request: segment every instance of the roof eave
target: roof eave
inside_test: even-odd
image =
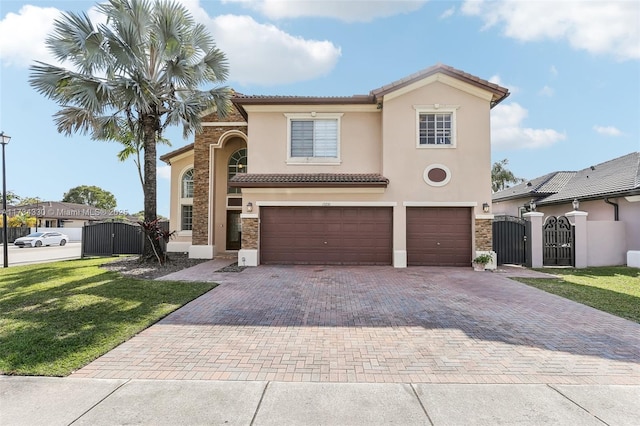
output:
[[[385,188],[388,186],[388,182],[237,182],[229,181],[228,184],[230,187],[241,188]]]

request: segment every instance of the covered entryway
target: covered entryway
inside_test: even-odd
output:
[[[412,266],[471,266],[472,231],[471,222],[471,209],[456,207],[408,207],[406,212],[407,218],[407,265]]]
[[[315,206],[311,207],[260,207],[260,249],[261,263],[266,264],[363,264],[390,265],[392,261],[392,207],[326,207]]]

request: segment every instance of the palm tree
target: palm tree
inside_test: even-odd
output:
[[[89,134],[95,140],[116,140],[123,130],[130,132],[144,152],[144,222],[152,222],[157,218],[156,199],[156,144],[168,126],[182,125],[184,138],[202,129],[201,118],[206,111],[215,111],[223,117],[230,107],[230,89],[219,86],[209,90],[200,90],[201,86],[218,84],[226,80],[228,73],[226,57],[216,46],[212,38],[203,25],[196,23],[184,7],[174,1],[164,0],[110,0],[95,7],[106,17],[106,24],[94,24],[85,13],[66,13],[55,22],[53,32],[46,40],[47,47],[58,61],[70,65],[70,69],[38,62],[31,67],[30,84],[40,93],[58,103],[62,108],[53,115],[58,131],[66,136],[74,133]],[[155,248],[147,244],[144,251],[148,255]]]

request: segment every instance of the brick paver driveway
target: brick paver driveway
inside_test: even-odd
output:
[[[481,273],[462,268],[434,268],[261,266],[238,273],[204,273],[208,279],[222,284],[74,374],[75,377],[302,381],[384,382],[640,384],[640,325],[546,293],[513,281],[498,273]]]

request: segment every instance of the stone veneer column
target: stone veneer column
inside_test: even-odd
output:
[[[495,252],[493,252],[493,237],[492,232],[493,214],[475,215],[475,250],[476,256],[483,254],[490,254],[492,258],[491,263],[486,265],[486,269],[497,269],[497,257]]]
[[[259,216],[256,214],[241,214],[242,226],[242,242],[241,249],[238,253],[238,265],[243,266],[258,266],[259,230]]]
[[[210,145],[216,145],[223,134],[231,130],[239,130],[246,134],[247,130],[247,126],[204,126],[202,132],[196,135],[194,145],[194,188],[193,211],[192,245],[215,245],[214,236],[209,237],[209,208],[210,202],[209,198],[210,186]],[[202,123],[221,122],[244,122],[245,120],[234,108],[225,118],[219,118],[216,114],[212,114],[203,118]]]
[[[492,227],[493,219],[477,218],[475,220],[475,233],[476,251],[492,251]]]

